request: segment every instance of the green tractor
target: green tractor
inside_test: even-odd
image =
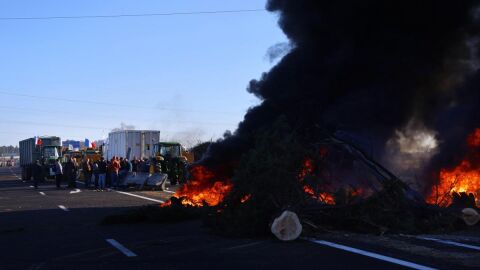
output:
[[[171,185],[175,185],[178,183],[185,183],[187,176],[187,171],[186,167],[189,162],[193,161],[193,157],[186,151],[184,149],[180,143],[174,142],[161,142],[154,145],[154,149],[155,157],[153,161],[154,169],[156,173],[160,173],[167,174],[170,181]],[[190,160],[187,158],[190,157]]]

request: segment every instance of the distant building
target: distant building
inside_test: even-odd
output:
[[[80,149],[82,145],[82,143],[81,141],[71,140],[65,140],[67,141],[62,141],[62,147],[69,148],[70,146],[74,149]]]

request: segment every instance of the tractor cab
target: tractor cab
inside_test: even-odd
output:
[[[169,142],[161,142],[159,143],[154,145],[154,148],[155,156],[158,157],[160,156],[164,158],[179,158],[181,155],[182,151],[182,147],[179,143]]]
[[[154,161],[155,165],[155,172],[167,174],[171,184],[174,185],[178,183],[178,182],[183,183],[186,181],[186,168],[188,159],[185,155],[186,151],[185,151],[180,143],[174,142],[161,142],[154,145],[154,149],[155,157]]]

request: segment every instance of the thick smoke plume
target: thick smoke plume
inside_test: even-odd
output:
[[[448,164],[454,165],[454,160],[462,156],[466,135],[480,125],[480,76],[477,69],[478,65],[479,15],[477,8],[480,1],[468,0],[457,1],[435,0],[414,1],[410,0],[393,1],[377,0],[356,1],[352,0],[327,1],[311,0],[270,0],[267,4],[268,10],[279,14],[279,25],[290,40],[291,49],[274,68],[249,84],[248,91],[262,100],[261,105],[250,109],[234,134],[211,146],[207,156],[201,162],[222,178],[232,176],[240,156],[252,147],[253,139],[260,128],[269,126],[281,115],[298,131],[306,133],[313,127],[318,127],[356,143],[377,158],[383,157],[389,141],[413,122],[437,135],[438,148],[427,169],[429,182],[435,179],[429,173]]]

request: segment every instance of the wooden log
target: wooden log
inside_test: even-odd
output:
[[[462,218],[467,225],[472,226],[476,225],[480,220],[480,215],[475,209],[471,208],[466,208],[462,210]]]
[[[289,211],[284,211],[281,215],[274,220],[271,226],[271,231],[279,240],[286,241],[292,241],[297,239],[301,235],[302,231],[302,226],[298,217],[296,213]]]

